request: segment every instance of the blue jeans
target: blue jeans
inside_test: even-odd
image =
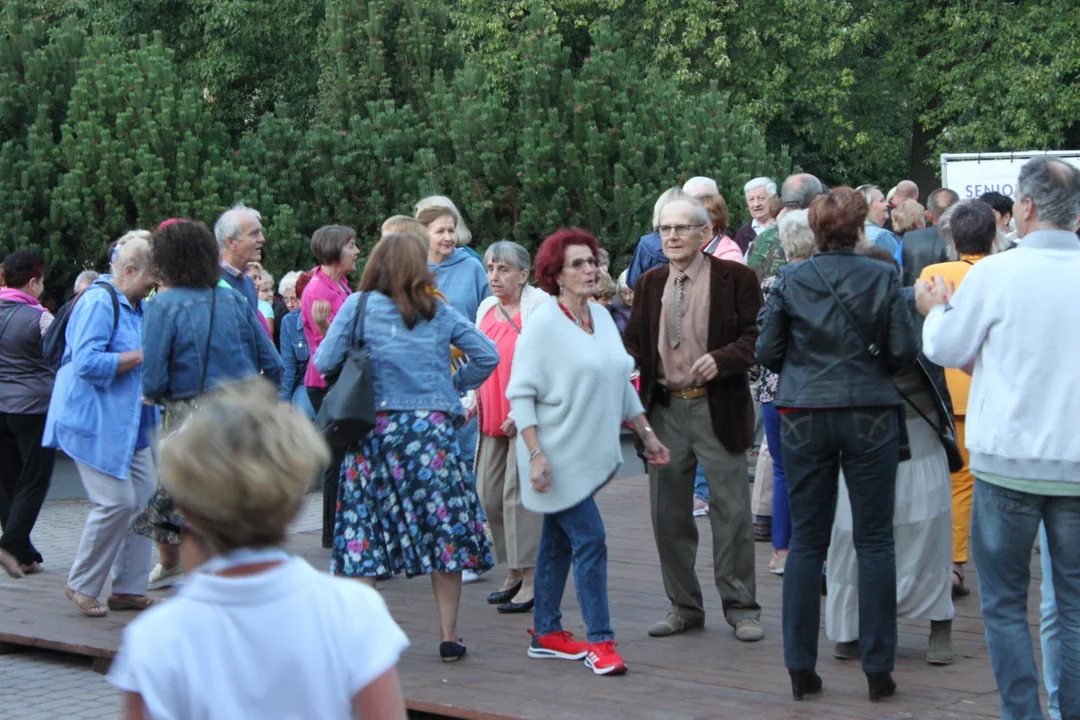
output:
[[[1052,568],[1045,525],[1040,530],[1041,568],[1042,573],[1040,614],[1041,618],[1040,635],[1043,665],[1043,679],[1049,698],[1049,710],[1052,720],[1061,720],[1059,696],[1061,649],[1059,636],[1060,628],[1053,585]]]
[[[971,548],[978,571],[981,603],[991,664],[1001,697],[1003,720],[1027,720],[1043,717],[1039,697],[1039,682],[1030,630],[1027,621],[1027,606],[1032,548],[1041,522],[1045,524],[1054,593],[1058,610],[1060,649],[1059,702],[1062,718],[1080,718],[1080,545],[1075,541],[1080,535],[1080,497],[1060,497],[1037,495],[1009,490],[976,478],[973,503]]]
[[[604,525],[595,501],[591,497],[562,512],[544,515],[540,542],[535,571],[535,586],[534,625],[537,636],[562,631],[560,606],[571,566],[573,562],[575,585],[580,609],[588,631],[589,642],[596,643],[615,639],[611,627],[607,583],[607,551]]]
[[[783,581],[783,630],[785,665],[792,671],[815,669],[819,639],[822,571],[830,541],[837,501],[839,474],[842,467],[851,502],[858,567],[859,605],[859,645],[864,672],[892,672],[897,641],[896,569],[893,524],[896,473],[899,460],[898,410],[894,408],[849,408],[781,414],[781,446],[788,487],[792,533]]]
[[[694,497],[707,501],[709,498],[709,490],[703,468],[699,463],[696,468],[694,487]]]
[[[772,402],[761,404],[765,432],[768,442],[768,449],[773,462],[773,483],[771,529],[772,548],[780,550],[789,548],[791,534],[791,521],[789,509],[788,489],[782,456],[781,423],[780,413]]]
[[[296,386],[291,397],[291,404],[306,415],[310,419],[315,419],[316,413],[309,399],[307,387],[301,384]]]

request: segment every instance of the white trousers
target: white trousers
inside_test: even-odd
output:
[[[88,515],[74,563],[69,574],[68,585],[72,590],[96,598],[102,593],[108,574],[112,570],[112,593],[142,595],[146,593],[151,563],[152,541],[131,531],[132,522],[153,495],[158,481],[150,447],[134,451],[128,480],[122,480],[99,472],[81,463],[76,463],[82,482],[93,507]]]

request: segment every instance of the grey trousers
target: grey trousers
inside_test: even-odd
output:
[[[518,570],[536,567],[543,516],[528,510],[522,504],[515,441],[507,437],[494,437],[480,433],[477,456],[477,479],[478,493],[494,543],[493,550],[499,563],[507,562],[509,569]]]
[[[691,621],[704,620],[704,609],[702,591],[695,570],[698,542],[697,524],[691,513],[696,464],[701,463],[709,489],[709,517],[713,538],[714,580],[721,597],[726,621],[733,626],[741,619],[759,619],[761,610],[756,600],[755,558],[745,453],[730,453],[716,437],[713,431],[707,398],[688,400],[673,397],[669,408],[655,406],[649,419],[659,439],[670,450],[671,462],[664,466],[650,466],[649,471],[652,522],[665,589],[671,604],[671,612]]]
[[[93,507],[88,515],[74,563],[69,574],[68,585],[72,590],[96,598],[102,593],[108,574],[112,570],[112,593],[142,595],[146,593],[151,563],[152,542],[150,538],[137,535],[131,531],[132,522],[154,493],[157,477],[150,448],[135,450],[128,480],[123,480],[103,474],[81,463],[76,463],[82,482]]]

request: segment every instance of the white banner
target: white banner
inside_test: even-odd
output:
[[[943,186],[953,190],[963,199],[976,198],[987,192],[994,191],[999,192],[1015,200],[1016,184],[1020,169],[1031,157],[1048,154],[1080,168],[1080,153],[1053,152],[1049,153],[1036,151],[1020,153],[958,154],[945,154],[941,156]]]

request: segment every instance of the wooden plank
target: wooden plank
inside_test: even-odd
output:
[[[782,579],[766,571],[771,550],[765,542],[756,544],[758,592],[766,638],[760,643],[740,643],[726,623],[711,578],[711,539],[707,520],[699,523],[700,543],[697,568],[706,599],[707,628],[671,638],[648,638],[646,630],[668,610],[649,522],[647,481],[641,476],[614,481],[598,496],[609,543],[609,592],[612,622],[631,672],[618,678],[596,677],[579,662],[529,660],[526,654],[531,615],[499,615],[485,600],[501,579],[504,568],[497,568],[486,581],[463,587],[459,626],[470,652],[459,664],[439,662],[437,620],[428,578],[398,579],[378,583],[380,592],[412,643],[401,658],[399,672],[408,707],[415,712],[472,720],[567,719],[602,717],[674,719],[727,717],[766,720],[841,718],[861,720],[912,717],[934,720],[992,718],[1000,712],[985,645],[974,568],[967,571],[973,594],[958,601],[954,632],[955,665],[944,668],[931,667],[923,660],[929,629],[928,623],[901,619],[896,673],[900,692],[890,702],[870,704],[859,663],[834,660],[822,627],[819,645],[819,669],[825,681],[825,693],[814,699],[794,704],[783,660],[781,630]],[[0,580],[0,652],[20,646],[72,652],[96,658],[93,669],[105,672],[134,613],[111,613],[101,620],[81,616],[63,594],[66,572],[52,572],[19,581]],[[321,548],[319,531],[290,534],[288,547],[322,571],[329,567],[329,551]],[[582,637],[585,631],[570,578],[563,603],[564,626]],[[1038,558],[1034,558],[1029,620],[1033,629],[1038,628]]]

